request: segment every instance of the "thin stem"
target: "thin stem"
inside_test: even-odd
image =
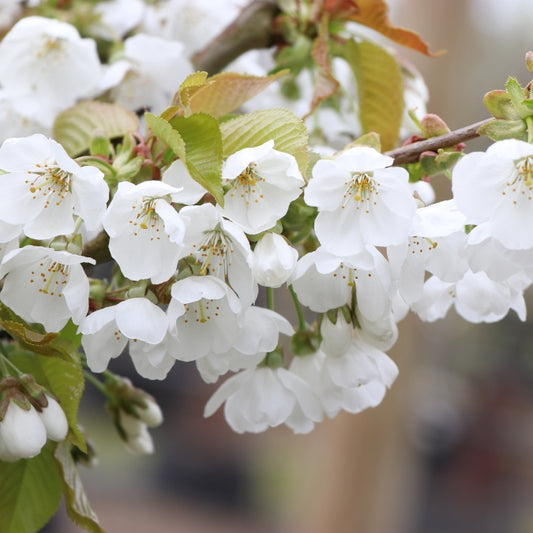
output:
[[[268,286],[266,290],[267,294],[267,305],[268,309],[273,310],[274,310],[274,292],[273,288],[269,287]]]
[[[292,285],[289,285],[289,288],[293,301],[297,315],[298,321],[298,330],[302,331],[306,330],[307,326],[305,318],[303,314],[302,307],[294,290]]]
[[[420,154],[428,151],[435,152],[442,148],[452,147],[462,142],[476,138],[480,136],[478,132],[479,128],[494,119],[488,119],[472,124],[443,135],[412,143],[384,153],[386,155],[392,157],[395,165],[414,162],[418,161]]]
[[[245,52],[255,48],[268,48],[272,43],[274,37],[273,20],[280,13],[275,0],[255,0],[242,9],[236,20],[202,50],[193,55],[192,62],[196,69],[206,71],[210,74],[214,74],[222,70],[225,66]]]
[[[87,381],[88,381],[94,385],[101,393],[107,397],[109,397],[109,394],[106,388],[103,383],[96,378],[93,374],[85,370],[84,369],[83,373]]]

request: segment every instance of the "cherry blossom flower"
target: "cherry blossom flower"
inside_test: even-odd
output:
[[[365,249],[365,245],[384,246],[401,243],[407,235],[415,212],[415,203],[409,188],[407,170],[397,167],[391,167],[393,160],[369,147],[358,146],[343,152],[334,159],[323,159],[318,161],[313,168],[313,176],[305,190],[304,197],[307,204],[318,207],[319,212],[315,222],[315,232],[323,247],[328,251],[339,256],[355,255]]]
[[[168,324],[165,312],[146,298],[131,298],[112,306],[97,310],[86,317],[77,329],[82,335],[82,346],[85,352],[89,368],[94,372],[101,372],[106,369],[111,359],[119,356],[129,342],[131,352],[140,341],[152,345],[157,345],[163,341],[167,332]]]
[[[530,229],[533,225],[533,144],[515,139],[509,139],[495,142],[484,152],[476,152],[468,154],[461,159],[454,168],[452,178],[452,189],[455,200],[460,210],[466,215],[468,223],[475,224],[487,223],[490,235],[499,241],[508,249],[522,249],[533,248],[533,233]]]
[[[100,229],[109,194],[109,190],[101,171],[94,167],[89,166],[81,167],[69,157],[60,144],[40,134],[35,134],[28,137],[7,139],[0,148],[0,168],[6,173],[0,176],[0,221],[14,225],[23,225],[23,231],[29,237],[37,239],[45,239],[72,233],[75,227],[74,215],[81,216],[88,230]]]
[[[4,277],[4,283],[0,295],[0,300],[26,321],[41,323],[49,333],[60,331],[70,319],[77,325],[86,316],[88,309],[89,281],[81,265],[84,262],[94,264],[94,259],[73,254],[66,251],[56,251],[50,248],[29,245],[9,252],[4,258],[0,268],[0,277]]]
[[[370,247],[359,255],[344,259],[327,252],[322,246],[315,251],[305,255],[298,262],[291,278],[291,282],[300,302],[316,312],[323,312],[351,303],[353,290],[356,290],[358,308],[369,320],[378,320],[390,312],[392,291],[392,284],[389,265],[385,258],[374,248]]]
[[[290,203],[298,197],[305,182],[300,172],[295,158],[290,154],[274,150],[274,141],[268,141],[261,146],[243,149],[229,156],[225,162],[222,172],[223,179],[230,187],[224,198],[224,208],[220,208],[223,215],[241,226],[246,233],[257,234],[274,226],[278,220],[286,214]]]
[[[239,370],[255,367],[263,360],[268,352],[272,351],[277,347],[280,333],[287,335],[294,335],[294,330],[290,323],[281,315],[271,310],[255,306],[251,306],[243,312],[242,321],[235,337],[232,347],[224,353],[209,354],[196,360],[196,364],[202,378],[209,383],[215,382],[219,376],[229,371],[235,372]]]
[[[171,291],[172,298],[167,310],[170,326],[170,333],[174,337],[175,342],[172,354],[176,359],[184,361],[192,361],[209,354],[225,353],[233,346],[240,324],[241,303],[230,287],[217,277],[210,275],[188,277],[173,284]]]
[[[200,275],[208,274],[217,277],[228,284],[238,296],[244,308],[250,305],[256,300],[258,288],[253,276],[253,256],[248,239],[242,229],[236,224],[222,217],[219,211],[211,204],[204,204],[199,206],[188,206],[181,209],[180,213],[186,225],[186,231],[184,237],[184,254],[190,254],[200,268]]]
[[[211,416],[225,401],[224,412],[228,424],[238,433],[249,432],[257,433],[278,425],[285,424],[292,428],[295,433],[306,433],[312,430],[314,423],[322,420],[322,409],[318,400],[307,383],[301,378],[286,369],[280,368],[257,367],[257,368],[245,370],[231,377],[224,382],[208,401],[205,407],[204,416]]]
[[[315,393],[320,400],[322,409],[327,417],[333,418],[342,410],[356,414],[368,408],[375,407],[381,403],[387,390],[385,385],[377,381],[372,381],[352,387],[343,387],[334,383],[325,368],[325,363],[329,356],[320,350],[311,354],[293,358],[289,370],[305,381]]]
[[[109,248],[112,257],[116,260],[125,276],[132,280],[150,279],[154,283],[161,283],[166,281],[175,273],[178,261],[182,254],[185,225],[182,218],[170,203],[179,190],[166,184],[155,181],[147,181],[137,185],[127,182],[121,182],[108,208],[103,221],[104,228],[110,237]]]
[[[426,281],[421,298],[412,304],[411,308],[422,320],[431,322],[443,318],[453,304],[459,316],[473,323],[488,322],[488,323],[500,321],[512,308],[523,322],[526,317],[526,307],[523,292],[531,282],[529,278],[523,274],[517,274],[504,281],[493,281],[483,272],[472,272],[468,270],[462,279],[455,283],[447,283],[433,276]]]
[[[458,211],[453,201],[446,201],[417,209],[409,235],[402,244],[387,247],[387,255],[401,296],[409,304],[419,299],[422,294],[426,270],[444,281],[453,282],[460,280],[468,269],[466,253],[466,235],[464,231],[465,221],[464,215]]]
[[[0,43],[0,83],[10,97],[11,102],[19,112],[29,117],[37,116],[47,126],[51,126],[56,115],[61,111],[71,106],[79,99],[92,96],[97,89],[102,71],[96,48],[96,43],[91,39],[81,38],[75,27],[67,23],[48,18],[38,17],[24,17],[15,24]]]

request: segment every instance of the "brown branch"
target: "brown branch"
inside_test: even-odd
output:
[[[228,64],[245,52],[252,49],[270,47],[273,43],[273,20],[280,13],[276,0],[255,0],[243,8],[236,20],[232,23],[203,49],[195,54],[191,59],[194,66],[199,70],[207,71],[210,75],[220,71]]]
[[[462,142],[476,138],[480,136],[478,132],[479,128],[494,119],[487,119],[477,123],[469,125],[440,136],[430,138],[400,147],[384,153],[386,155],[392,157],[395,165],[415,162],[419,160],[419,156],[425,152],[435,152],[439,149],[452,147]]]

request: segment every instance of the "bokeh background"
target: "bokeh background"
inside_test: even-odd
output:
[[[153,432],[157,452],[153,457],[128,456],[103,413],[103,398],[90,389],[82,407],[82,419],[99,454],[99,466],[81,471],[89,497],[107,533],[228,533],[474,533],[533,533],[533,332],[530,322],[522,323],[512,316],[498,324],[472,326],[452,314],[446,320],[427,325],[410,315],[400,325],[400,339],[390,354],[400,367],[400,376],[381,406],[356,416],[346,415],[322,423],[308,436],[295,436],[283,427],[260,435],[236,435],[226,426],[221,412],[209,419],[202,418],[203,405],[215,388],[202,383],[192,365],[176,365],[166,382],[151,383],[134,376],[134,382],[154,395],[165,409],[165,425]],[[452,129],[489,117],[481,98],[489,90],[503,88],[509,74],[525,85],[531,77],[524,65],[525,52],[533,48],[533,13],[530,0],[390,0],[392,22],[419,32],[434,51],[446,49],[446,55],[430,59],[404,49],[398,50],[423,73],[430,91],[429,111],[441,115]],[[46,528],[47,533],[79,533],[62,512]],[[120,358],[113,370],[133,374],[127,358]],[[438,178],[435,184],[441,196],[447,193],[446,179]],[[487,143],[479,139],[468,144],[468,151],[482,148]]]

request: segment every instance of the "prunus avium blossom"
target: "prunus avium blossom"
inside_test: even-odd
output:
[[[115,373],[115,358],[128,355],[137,374],[151,380],[171,379],[179,363],[193,363],[205,383],[218,382],[204,408],[204,416],[214,415],[222,406],[227,423],[237,432],[260,432],[283,424],[297,433],[309,433],[316,423],[345,411],[355,413],[380,405],[401,370],[389,353],[399,336],[398,324],[410,310],[427,323],[442,318],[452,309],[469,322],[496,322],[513,310],[521,321],[526,319],[525,292],[533,280],[533,88],[510,77],[504,90],[489,91],[484,100],[494,119],[452,132],[440,117],[425,112],[429,94],[421,75],[390,47],[381,45],[365,26],[431,56],[428,46],[416,33],[397,28],[386,17],[384,0],[369,0],[359,12],[349,8],[355,2],[216,2],[183,0],[63,2],[35,1],[0,3],[0,299],[0,478],[14,484],[28,472],[37,479],[14,488],[24,505],[5,504],[7,491],[0,490],[0,530],[10,512],[25,533],[36,533],[56,510],[41,491],[41,472],[46,472],[51,501],[58,503],[63,490],[69,515],[93,532],[102,530],[80,487],[75,460],[93,461],[92,449],[77,420],[84,387],[89,383],[103,394],[112,422],[127,449],[138,455],[155,451],[150,429],[162,423],[162,413],[152,397]],[[484,134],[494,141],[487,150],[464,154],[465,140]],[[440,174],[451,182],[451,197],[437,202],[432,182]],[[526,66],[533,73],[533,53],[527,53]]]

